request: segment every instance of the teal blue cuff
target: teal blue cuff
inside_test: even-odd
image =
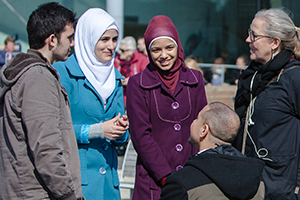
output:
[[[90,125],[82,125],[81,130],[80,138],[78,140],[81,142],[79,143],[83,143],[87,144],[90,143],[88,139],[89,129],[90,131]]]

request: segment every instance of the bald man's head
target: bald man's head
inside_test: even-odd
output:
[[[233,143],[232,142],[237,134],[238,130],[240,126],[240,120],[238,116],[235,111],[225,104],[220,102],[215,102],[208,104],[206,109],[203,109],[203,112],[198,113],[200,114],[204,124],[208,124],[210,128],[211,132],[212,135],[217,138],[225,142]]]

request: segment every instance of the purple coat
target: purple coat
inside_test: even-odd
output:
[[[148,65],[146,69],[140,73],[131,77],[127,87],[127,106],[130,128],[130,133],[133,144],[138,154],[135,185],[133,195],[133,199],[159,199],[161,191],[160,179],[183,167],[189,156],[197,152],[197,149],[191,146],[188,142],[190,135],[190,126],[192,122],[197,116],[199,112],[207,103],[202,75],[199,71],[182,68],[180,70],[179,80],[173,95],[162,82],[157,73]]]

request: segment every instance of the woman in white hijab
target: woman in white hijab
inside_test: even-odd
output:
[[[76,26],[75,35],[75,53],[67,61],[55,63],[54,66],[60,74],[62,84],[66,89],[69,96],[73,125],[77,140],[81,164],[82,184],[83,194],[87,200],[102,199],[120,199],[119,184],[117,169],[117,156],[115,146],[120,146],[124,145],[128,138],[128,132],[127,117],[124,113],[124,105],[122,85],[121,82],[122,76],[114,66],[115,49],[117,45],[119,28],[116,22],[110,15],[100,8],[91,8],[80,17]]]

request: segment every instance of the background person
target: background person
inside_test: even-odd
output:
[[[137,44],[137,50],[141,53],[142,53],[147,56],[148,55],[145,43],[144,37],[143,36],[139,36],[141,37],[138,37]]]
[[[185,66],[183,50],[180,42],[177,30],[169,17],[160,15],[152,18],[144,35],[150,63],[145,70],[138,74],[131,77],[127,87],[127,109],[130,126],[130,133],[133,144],[138,154],[136,170],[136,174],[135,185],[133,195],[133,200],[148,199],[159,199],[162,185],[168,175],[181,168],[187,160],[189,156],[198,151],[188,143],[190,125],[196,117],[198,113],[207,103],[202,75],[199,71],[191,70]]]
[[[213,102],[206,106],[199,112],[198,117],[191,125],[191,130],[189,142],[200,151],[189,159],[182,169],[170,175],[167,179],[161,193],[161,200],[173,200],[196,199],[200,200],[231,199],[264,199],[264,185],[261,181],[262,171],[265,163],[259,159],[249,158],[240,153],[238,150],[231,146],[231,142],[234,140],[240,125],[240,121],[238,116],[231,108],[224,104],[219,102]]]
[[[117,171],[118,161],[115,147],[124,145],[127,141],[128,135],[127,117],[124,113],[123,90],[121,82],[122,76],[114,66],[114,59],[118,38],[119,29],[117,23],[110,15],[100,8],[91,8],[84,13],[79,19],[75,31],[75,53],[65,62],[59,62],[54,65],[60,75],[62,84],[67,90],[70,100],[71,112],[73,124],[77,140],[81,164],[82,184],[83,194],[87,200],[121,199],[120,194],[118,176]]]
[[[66,60],[71,49],[74,45],[73,36],[74,32],[73,25],[75,21],[75,13],[57,3],[47,3],[40,6],[31,13],[27,25],[27,30],[30,49],[25,53],[18,53],[11,62],[3,67],[0,72],[1,83],[0,94],[0,104],[1,108],[0,119],[0,174],[1,178],[0,189],[0,199],[25,199],[29,200],[44,199],[57,199],[70,200],[83,199],[81,192],[81,186],[80,165],[75,135],[73,130],[69,107],[69,100],[66,92],[59,82],[59,75],[51,65],[56,60]]]
[[[300,37],[300,32],[286,12],[281,9],[270,9],[257,12],[252,22],[246,42],[249,43],[251,64],[242,73],[239,79],[239,86],[235,99],[235,110],[239,115],[243,123],[235,142],[236,147],[250,157],[258,157],[264,160],[266,164],[263,173],[263,179],[266,185],[266,199],[300,199],[300,194],[298,190],[300,183],[299,154],[300,156],[300,115],[299,111],[300,103],[300,92],[299,88],[300,76]]]
[[[238,83],[238,79],[242,71],[243,70],[247,67],[248,63],[248,57],[244,55],[239,56],[236,60],[236,61],[235,65],[238,66],[238,69],[228,69],[227,71],[231,73],[227,75],[227,80],[225,81],[232,85],[237,85]]]
[[[222,78],[224,78],[226,70],[226,68],[219,66],[225,64],[224,60],[222,57],[218,57],[214,59],[214,64],[219,64],[211,68],[206,69],[204,73],[204,79],[208,81],[208,85],[222,85]],[[223,73],[223,77],[222,75]]]
[[[122,39],[120,43],[119,54],[116,58],[115,61],[115,66],[125,78],[124,80],[121,80],[124,87],[124,101],[126,106],[126,87],[128,83],[129,78],[133,75],[139,73],[144,70],[149,62],[147,56],[143,55],[145,54],[139,53],[136,49],[136,43],[135,39],[131,36],[126,36],[126,37]]]
[[[188,68],[196,70],[201,72],[202,76],[203,74],[203,72],[201,68],[199,67],[198,67],[196,59],[195,60],[192,56],[188,56],[184,61],[185,64]],[[205,85],[208,83],[204,78],[203,76],[204,82]]]
[[[11,59],[15,56],[11,53],[14,52],[15,40],[13,37],[10,36],[6,38],[4,42],[5,44],[5,49],[2,51],[0,51],[0,69],[6,62],[7,61],[11,60]],[[7,55],[7,59],[6,57]]]
[[[190,57],[187,57],[184,62],[185,62],[185,64],[188,68],[196,70],[201,72],[202,74],[202,72],[201,68],[197,66],[197,62],[194,58]]]
[[[248,60],[249,60],[247,56],[243,55],[239,56],[236,60],[236,65],[239,66],[243,67],[244,68],[248,66]]]

